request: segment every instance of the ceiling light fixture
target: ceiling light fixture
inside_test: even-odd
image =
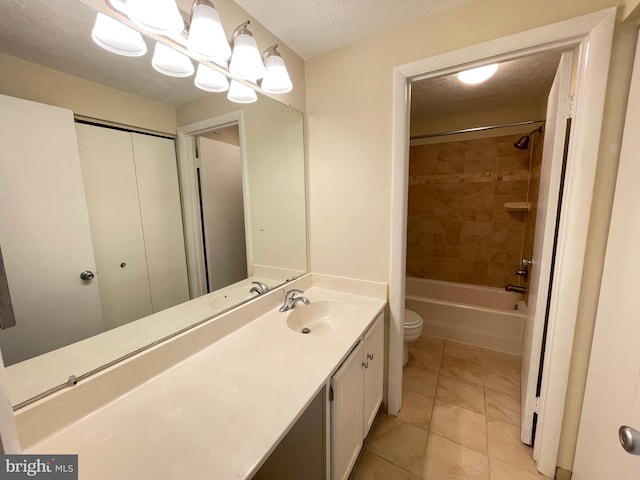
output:
[[[273,94],[283,94],[291,91],[293,87],[287,70],[281,55],[277,50],[278,43],[266,49],[262,56],[265,67],[265,74],[260,86],[266,93]]]
[[[189,57],[162,43],[156,42],[152,61],[152,65],[155,70],[165,75],[175,77],[190,77],[195,71],[192,63]]]
[[[188,50],[206,59],[220,64],[227,61],[231,56],[231,49],[218,14],[213,3],[209,0],[195,0],[192,6],[191,15],[191,19],[188,36],[187,45]]]
[[[95,24],[92,30],[92,38],[96,44],[109,52],[125,56],[136,57],[145,55],[147,51],[147,46],[142,36],[139,32],[104,14],[98,13],[96,19]]]
[[[199,64],[194,81],[195,86],[205,91],[218,93],[227,91],[229,88],[229,82],[225,74],[208,66],[203,64]]]
[[[457,75],[460,81],[466,84],[478,84],[483,82],[487,80],[495,74],[498,69],[498,64],[491,64],[480,67],[459,72]]]
[[[237,27],[234,31],[232,36],[233,48],[229,69],[230,73],[240,78],[254,82],[260,79],[264,76],[265,70],[258,48],[252,34],[247,27],[251,21],[246,21]]]
[[[175,0],[127,0],[125,7],[125,12],[132,22],[141,28],[152,33],[169,36],[172,35],[178,35],[184,31],[184,22]]]

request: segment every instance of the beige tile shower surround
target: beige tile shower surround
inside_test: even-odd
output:
[[[423,335],[410,346],[410,360],[404,371],[403,407],[398,418],[380,412],[350,480],[538,480],[547,478],[537,472],[532,456],[532,449],[522,444],[519,439],[520,357],[495,352]]]
[[[526,201],[529,194],[530,150],[518,150],[513,145],[521,134],[416,146],[410,148],[407,248],[407,274],[416,277],[499,287],[519,282],[514,272],[520,265],[525,235],[526,212],[509,212],[504,209],[504,203]]]

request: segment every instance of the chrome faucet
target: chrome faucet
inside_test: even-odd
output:
[[[248,293],[256,293],[257,295],[261,295],[265,293],[270,290],[269,286],[261,282],[257,281],[252,281],[252,282],[255,286],[250,289]]]
[[[284,295],[284,301],[283,305],[279,309],[280,312],[285,312],[294,308],[298,302],[302,302],[305,305],[309,305],[310,301],[305,297],[300,294],[304,293],[303,291],[298,289],[294,289],[287,291],[283,289]]]

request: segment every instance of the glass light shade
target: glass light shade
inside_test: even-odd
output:
[[[127,0],[125,7],[127,15],[133,23],[146,30],[152,33],[169,36],[180,34],[184,29],[184,22],[177,6],[175,0]]]
[[[233,51],[229,67],[229,71],[240,78],[248,80],[254,81],[263,77],[265,72],[264,66],[254,38],[250,35],[240,34],[233,40]]]
[[[228,90],[227,99],[235,103],[252,103],[257,101],[257,95],[254,89],[242,83],[232,79],[230,83],[229,92]]]
[[[211,92],[223,92],[229,90],[229,82],[225,74],[203,64],[199,64],[194,81],[195,86],[203,90]]]
[[[152,65],[155,70],[163,74],[175,77],[186,77],[191,76],[194,72],[194,68],[189,57],[161,43],[156,42],[154,53],[152,60]]]
[[[266,58],[265,65],[265,74],[260,86],[266,93],[275,94],[283,94],[291,91],[293,87],[287,70],[283,60],[279,55],[271,55]]]
[[[227,61],[231,56],[231,49],[227,39],[218,14],[216,10],[207,4],[199,4],[193,8],[190,28],[187,43],[187,48],[192,52],[202,56],[206,59],[221,63]]]
[[[495,74],[498,69],[498,64],[492,64],[460,72],[457,75],[459,80],[464,83],[469,84],[478,84],[483,82],[487,80]]]
[[[125,56],[136,57],[145,55],[147,51],[147,46],[140,33],[116,20],[102,13],[98,13],[96,19],[95,24],[92,30],[92,38],[96,44],[109,52]]]

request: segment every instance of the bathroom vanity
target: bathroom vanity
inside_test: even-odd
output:
[[[347,479],[382,399],[384,352],[384,314],[386,285],[358,281],[345,288],[344,278],[335,283],[328,277],[308,275],[286,285],[303,290],[310,305],[299,304],[288,312],[280,312],[283,290],[271,291],[137,357],[125,361],[77,385],[18,411],[16,418],[25,453],[78,453],[80,479],[98,479],[283,478],[281,468],[291,468],[292,459],[310,458],[302,463],[316,471],[303,477]],[[186,358],[165,369],[154,370],[152,359],[175,356],[178,349]],[[69,419],[62,427],[47,432],[46,417],[55,413]],[[137,376],[138,384],[124,392],[116,379]],[[288,456],[287,444],[303,446],[308,443],[309,450]]]

